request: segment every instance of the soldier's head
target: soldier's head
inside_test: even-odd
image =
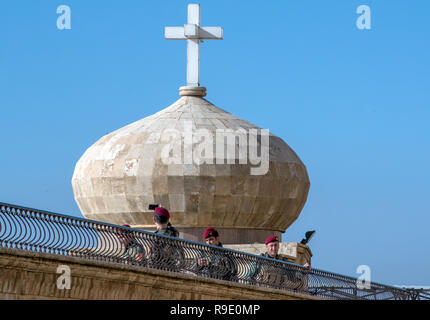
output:
[[[277,256],[279,249],[279,240],[277,236],[270,236],[265,240],[266,250],[269,256],[273,258],[274,258]]]
[[[218,246],[220,243],[220,238],[218,233],[216,229],[212,227],[208,227],[205,231],[203,237],[204,235],[205,243],[208,244]]]
[[[170,214],[168,210],[162,207],[158,207],[154,209],[154,213],[153,215],[155,224],[158,226],[167,224],[169,222]]]

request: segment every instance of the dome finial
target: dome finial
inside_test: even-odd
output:
[[[183,86],[179,88],[180,97],[181,96],[198,96],[202,97],[206,96],[206,88],[204,87]]]
[[[165,27],[165,39],[170,40],[187,40],[187,87],[200,87],[200,43],[204,40],[223,40],[223,29],[220,27],[200,27],[201,19],[201,12],[199,4],[188,4],[188,22],[182,27]]]

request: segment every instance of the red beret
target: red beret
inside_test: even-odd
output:
[[[204,232],[204,239],[206,239],[211,236],[218,237],[219,235],[216,229],[212,227],[208,227]]]
[[[168,219],[170,218],[170,214],[168,210],[162,207],[156,207],[154,211],[155,214],[157,215],[166,217]]]
[[[266,237],[265,243],[266,245],[271,242],[278,241],[279,241],[278,236],[271,236],[267,238]]]
[[[131,228],[131,226],[127,224],[125,224],[121,226]]]

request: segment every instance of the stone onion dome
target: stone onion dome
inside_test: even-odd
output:
[[[154,227],[152,211],[148,210],[149,204],[159,203],[170,211],[172,224],[181,232],[179,237],[202,242],[203,232],[207,226],[215,227],[220,233],[222,242],[226,244],[263,242],[268,235],[281,235],[298,217],[307,199],[310,183],[305,166],[293,150],[280,138],[270,133],[269,139],[268,173],[257,175],[250,174],[251,168],[258,167],[249,161],[244,164],[237,160],[229,163],[217,163],[216,152],[202,163],[186,163],[185,159],[188,155],[183,151],[180,163],[166,163],[163,153],[173,145],[181,146],[185,150],[185,125],[192,123],[192,130],[205,129],[215,136],[218,129],[246,130],[261,129],[253,124],[237,117],[204,99],[206,91],[204,87],[180,87],[181,98],[167,108],[106,135],[85,151],[76,166],[72,180],[74,196],[84,216],[89,219],[103,221],[115,224],[128,224],[135,228],[150,230]],[[174,129],[182,134],[167,140],[159,139],[166,131]],[[234,140],[237,148],[239,138]],[[260,136],[259,146],[263,141]]]

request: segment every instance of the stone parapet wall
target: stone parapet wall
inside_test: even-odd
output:
[[[300,300],[317,298],[299,294],[219,280],[207,279],[199,277],[124,265],[88,260],[77,258],[30,252],[13,249],[0,248],[0,299],[113,299],[130,300],[134,299],[175,300],[197,300],[236,299],[249,300],[253,299]],[[63,265],[70,268],[70,289],[58,289],[57,280],[63,275],[61,272],[57,273],[57,268]]]

